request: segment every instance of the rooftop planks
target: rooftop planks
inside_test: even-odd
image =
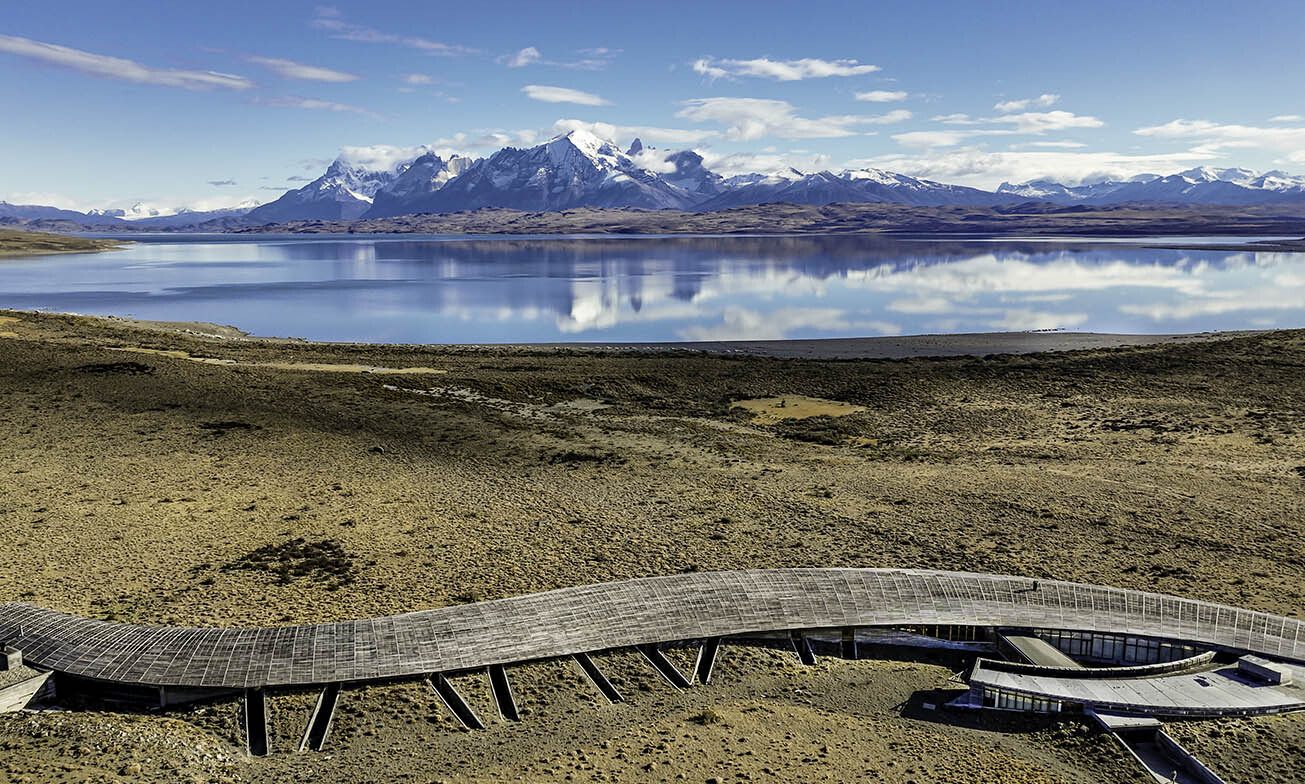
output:
[[[85,619],[20,603],[0,604],[0,643],[20,648],[28,662],[59,672],[116,683],[239,689],[379,680],[482,668],[614,648],[782,630],[930,624],[1051,628],[1124,633],[1180,640],[1305,661],[1305,624],[1298,620],[1166,595],[1064,582],[972,573],[900,569],[778,569],[681,574],[575,587],[479,603],[417,611],[389,617],[277,628],[189,628],[128,625]]]

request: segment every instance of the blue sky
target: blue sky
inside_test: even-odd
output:
[[[481,156],[505,144],[527,145],[586,123],[625,145],[635,134],[659,148],[695,147],[721,172],[873,166],[984,188],[1046,175],[1071,180],[1212,165],[1305,172],[1305,62],[1300,54],[1305,2],[995,2],[875,3],[665,2],[654,4],[375,2],[87,3],[10,0],[0,21],[0,98],[9,109],[0,125],[0,200],[84,208],[144,202],[210,208],[247,199],[268,200],[314,176],[343,149],[353,158],[383,161],[424,145]]]

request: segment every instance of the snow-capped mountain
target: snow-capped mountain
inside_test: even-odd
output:
[[[379,217],[420,212],[446,212],[494,207],[536,211],[559,210],[576,207],[627,207],[688,209],[701,199],[639,165],[613,143],[579,128],[534,147],[523,149],[507,147],[476,163],[438,189],[411,199],[388,201],[383,209],[374,206],[364,217]]]
[[[410,167],[413,161],[404,161],[382,168],[374,168],[338,157],[328,168],[324,174],[301,188],[289,191],[275,201],[257,207],[247,215],[251,220],[266,223],[299,220],[351,220],[359,218],[372,206],[373,198],[380,189],[392,183]]]
[[[731,178],[725,181],[726,191],[696,207],[700,210],[716,210],[745,205],[778,202],[818,205],[852,202],[870,202],[924,205],[961,205],[986,206],[1017,201],[1015,198],[963,186],[954,186],[877,169],[866,168],[835,173],[827,171],[806,174],[790,168],[788,173],[768,176],[752,175]]]
[[[175,212],[142,202],[138,202],[128,207],[93,209],[87,211],[87,215],[115,218],[126,220],[137,220],[137,219],[158,217],[171,214]]]
[[[579,128],[531,148],[503,148],[486,158],[443,157],[426,147],[346,147],[321,176],[267,204],[244,203],[219,210],[196,211],[141,202],[128,207],[79,212],[42,206],[0,203],[0,222],[11,224],[64,221],[104,230],[174,230],[205,223],[211,230],[301,220],[348,220],[495,208],[546,212],[581,207],[666,209],[708,211],[776,202],[821,206],[836,203],[884,203],[927,206],[991,206],[1033,201],[1070,206],[1147,202],[1237,206],[1305,202],[1305,177],[1274,171],[1263,173],[1241,168],[1196,168],[1171,175],[1143,174],[1131,178],[1070,185],[1048,179],[1001,185],[995,192],[937,182],[874,168],[811,172],[790,169],[767,173],[746,173],[725,177],[709,168],[695,150],[658,150],[635,139],[624,152],[612,141]]]
[[[418,157],[393,181],[376,191],[371,207],[365,212],[368,217],[397,215],[412,212],[406,205],[426,199],[446,185],[449,181],[470,169],[477,161],[471,158],[455,155],[446,160],[431,152]]]
[[[1020,184],[1001,183],[996,193],[1048,201],[1065,205],[1083,204],[1100,205],[1142,201],[1199,204],[1247,205],[1281,203],[1305,199],[1305,177],[1294,176],[1275,170],[1263,174],[1243,168],[1224,168],[1199,167],[1171,175],[1142,174],[1122,181],[1106,181],[1070,186],[1049,180],[1036,180]]]
[[[251,199],[226,208],[206,210],[197,210],[186,207],[181,207],[153,217],[130,218],[133,228],[173,228],[193,225],[207,221],[225,218],[235,218],[245,216],[260,205],[259,201]]]

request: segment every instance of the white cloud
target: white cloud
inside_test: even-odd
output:
[[[1300,122],[1305,121],[1305,116],[1290,114],[1286,114],[1282,115],[1278,115],[1270,118],[1270,122]]]
[[[284,77],[288,78],[335,83],[356,81],[360,78],[356,75],[321,67],[302,64],[287,59],[256,56],[250,56],[246,58],[249,62],[264,66]]]
[[[354,105],[298,96],[280,96],[267,98],[255,98],[252,102],[262,105],[283,108],[293,108],[330,111],[341,113],[351,113],[378,119],[380,115],[368,109]]]
[[[876,116],[854,115],[829,116],[813,119],[797,116],[795,107],[785,101],[769,99],[715,97],[688,100],[682,103],[684,107],[675,117],[700,122],[714,122],[726,126],[725,138],[734,141],[745,141],[771,136],[786,138],[829,138],[856,135],[855,125],[887,124],[905,121],[912,116],[908,110],[897,110]]]
[[[661,142],[678,145],[687,145],[699,143],[718,136],[719,132],[711,130],[683,129],[648,126],[638,126],[618,125],[601,122],[589,122],[576,119],[558,119],[553,126],[553,134],[565,133],[578,129],[585,129],[604,139],[623,142],[628,142],[637,137],[646,142]]]
[[[1072,128],[1094,128],[1103,126],[1104,122],[1092,116],[1082,116],[1063,110],[1055,110],[1048,112],[1038,112],[1002,115],[991,119],[995,123],[1011,123],[1016,125],[1016,131],[1020,133],[1035,134]]]
[[[525,85],[522,90],[529,98],[539,101],[553,103],[569,103],[593,106],[608,105],[610,102],[595,94],[574,89],[555,86],[537,85]]]
[[[416,73],[411,73],[402,75],[402,80],[409,85],[427,85],[435,83],[435,79],[429,75]]]
[[[1047,132],[1075,128],[1099,128],[1105,124],[1095,117],[1078,115],[1062,110],[1041,112],[1006,115],[984,119],[972,119],[963,114],[939,116],[934,119],[950,125],[974,125],[985,123],[1014,125],[1015,128],[989,128],[985,129],[905,132],[892,137],[903,146],[919,148],[956,146],[972,138],[986,136],[999,136],[1025,134],[1040,135]]]
[[[1166,124],[1135,129],[1134,133],[1141,136],[1160,138],[1185,138],[1194,140],[1196,150],[1213,152],[1229,148],[1258,148],[1284,152],[1292,162],[1305,162],[1305,127],[1264,127],[1234,124],[1220,124],[1209,121],[1177,119]]]
[[[649,171],[662,174],[670,174],[676,172],[676,167],[674,163],[666,159],[668,151],[644,147],[630,158],[636,166]]]
[[[602,70],[623,50],[604,47],[587,48],[576,51],[581,55],[581,60],[557,61],[543,58],[541,51],[530,45],[513,54],[498,56],[495,61],[510,68],[517,68],[536,64],[582,70]]]
[[[1041,141],[1039,142],[1031,142],[1018,145],[1013,145],[1013,147],[1031,147],[1061,149],[1078,149],[1086,147],[1085,143],[1070,141]]]
[[[243,90],[255,86],[252,81],[242,76],[211,71],[152,68],[130,60],[91,53],[76,49],[15,36],[0,35],[0,50],[45,63],[71,69],[91,76],[137,83],[177,87],[193,90],[220,88]]]
[[[995,110],[1003,113],[1018,112],[1022,111],[1032,106],[1048,107],[1058,102],[1061,97],[1057,94],[1048,94],[1039,95],[1037,98],[1014,100],[999,102],[993,106]]]
[[[931,118],[933,121],[951,125],[975,125],[982,124],[988,120],[977,118],[971,118],[968,114],[962,113],[955,113],[944,115],[938,115]]]
[[[917,152],[882,155],[848,162],[849,166],[869,166],[892,170],[918,177],[990,189],[1005,181],[1018,183],[1047,177],[1071,185],[1108,179],[1123,179],[1143,173],[1172,173],[1215,158],[1215,153],[1192,150],[1171,153],[1145,154],[1036,150],[992,152],[974,147],[960,147],[953,149],[930,149]],[[920,145],[934,147],[941,145]]]
[[[960,144],[974,132],[958,131],[913,131],[896,134],[891,137],[904,147],[921,148],[950,147]]]
[[[410,161],[431,150],[425,145],[409,147],[386,145],[370,145],[366,146],[341,146],[337,159],[351,166],[360,166],[375,171],[393,170],[399,165]]]
[[[873,91],[855,93],[854,98],[859,101],[878,102],[892,102],[904,100],[908,97],[908,93],[904,91],[873,90]]]
[[[449,137],[441,138],[432,143],[431,148],[437,154],[446,157],[453,154],[466,154],[465,150],[495,150],[507,146],[527,146],[535,143],[539,136],[539,131],[532,129],[520,129],[516,130],[495,129],[470,132],[458,132]]]
[[[517,68],[524,67],[539,62],[542,57],[540,52],[537,48],[530,46],[522,49],[512,55],[500,59],[508,68]]]
[[[724,176],[731,176],[754,173],[791,175],[792,168],[804,172],[822,171],[831,167],[832,159],[829,155],[816,153],[791,151],[785,152],[774,151],[753,153],[745,152],[723,154],[707,149],[697,151],[704,157],[704,165],[711,170]]]
[[[814,78],[861,75],[881,70],[878,66],[860,63],[855,59],[826,60],[811,58],[783,61],[760,58],[746,60],[705,57],[697,60],[692,64],[693,70],[712,79],[722,78],[751,77],[769,78],[781,81],[793,81]]]
[[[358,42],[397,45],[418,50],[430,55],[451,56],[477,53],[477,49],[434,41],[420,37],[383,32],[372,28],[347,22],[342,19],[339,10],[327,7],[318,7],[316,18],[311,22],[314,27],[331,32],[333,38]]]

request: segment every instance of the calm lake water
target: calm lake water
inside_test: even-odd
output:
[[[555,238],[199,236],[142,238],[126,251],[0,261],[0,307],[232,324],[256,334],[338,341],[450,343],[766,339],[1050,329],[1129,333],[1153,333],[1305,326],[1305,254],[1229,250],[1175,251],[1073,241],[904,240],[869,237],[703,237]]]

